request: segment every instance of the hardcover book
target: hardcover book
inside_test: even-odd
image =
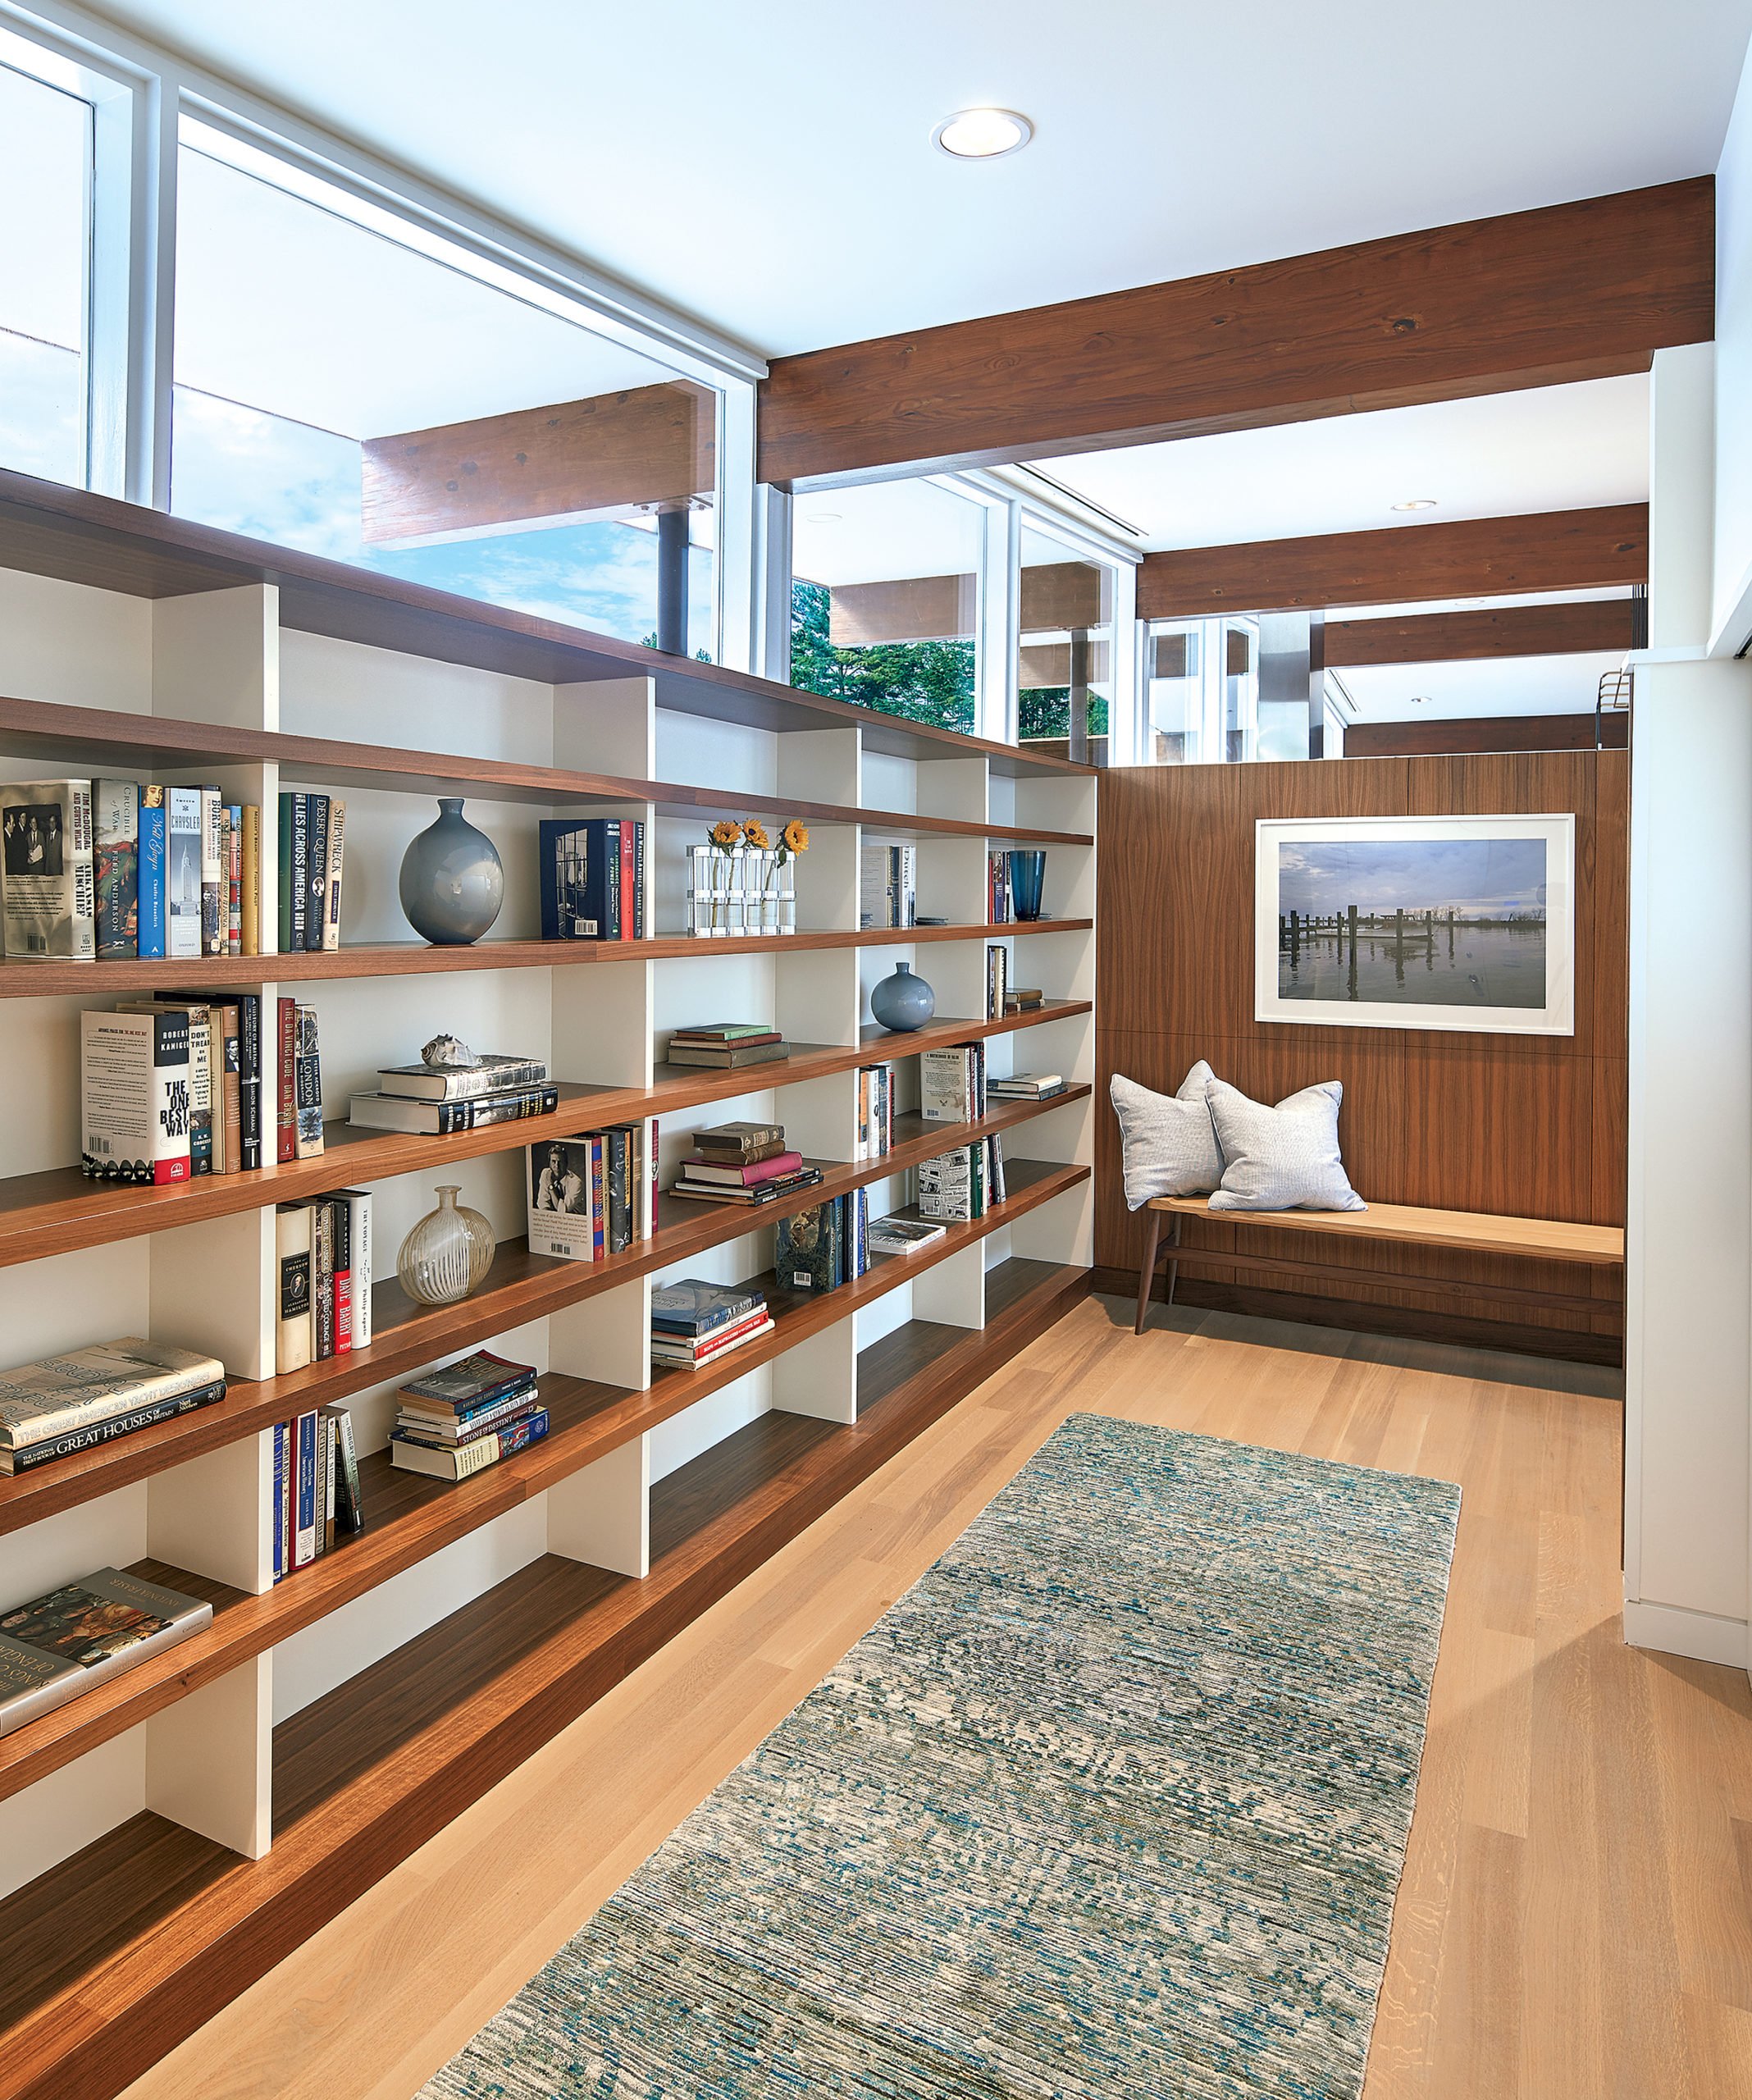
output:
[[[767,1041],[726,1046],[696,1045],[671,1042],[668,1061],[679,1066],[736,1069],[788,1058],[789,1045],[782,1041]]]
[[[340,798],[331,798],[328,807],[326,859],[326,882],[322,920],[321,948],[329,952],[339,950],[340,915],[344,874],[345,802]]]
[[[176,1349],[138,1336],[128,1336],[43,1358],[0,1372],[0,1444],[17,1449],[122,1416],[138,1407],[186,1396],[216,1385],[223,1387],[226,1374],[222,1363],[203,1353]]]
[[[548,1079],[547,1066],[539,1059],[508,1055],[485,1055],[469,1067],[432,1067],[422,1064],[379,1069],[380,1093],[407,1098],[439,1102],[470,1099],[499,1090],[535,1085]]]
[[[294,1078],[295,1157],[299,1159],[319,1157],[323,1153],[322,1110],[317,1019],[315,1007],[299,1002],[295,1006]]]
[[[530,1253],[555,1258],[588,1262],[595,1258],[595,1218],[593,1202],[591,1141],[588,1137],[556,1140],[529,1148],[527,1156],[529,1187],[527,1235]]]
[[[188,1180],[191,1173],[190,1134],[189,1026],[186,1011],[158,1009],[149,1011],[108,1014],[88,1011],[81,1014],[81,1169],[91,1178],[135,1184],[159,1185]]]
[[[0,892],[3,892],[5,953],[12,959],[94,960],[97,947],[92,793],[89,781],[62,780],[9,785],[0,790]]]
[[[371,1190],[348,1189],[336,1192],[335,1202],[344,1203],[348,1215],[345,1233],[349,1267],[349,1328],[351,1349],[362,1349],[370,1345],[372,1337],[372,1313],[373,1281],[372,1198]]]
[[[198,791],[200,873],[200,952],[208,956],[224,953],[228,873],[221,840],[223,815],[222,796],[217,787],[203,786]]]
[[[800,1212],[778,1221],[774,1267],[780,1285],[788,1291],[814,1294],[832,1290],[841,1279],[838,1214],[836,1203],[826,1203]]]
[[[536,1367],[503,1358],[490,1351],[480,1350],[401,1386],[400,1394],[414,1399],[436,1401],[459,1410],[478,1405],[536,1377]]]
[[[400,1430],[391,1432],[390,1449],[392,1463],[400,1468],[417,1471],[438,1478],[461,1481],[547,1436],[550,1417],[545,1409],[539,1409],[499,1430],[452,1449],[437,1449],[410,1439]]]
[[[761,1292],[694,1279],[682,1279],[653,1290],[651,1302],[652,1327],[689,1334],[698,1334],[745,1316],[765,1304]]]
[[[211,1604],[107,1567],[0,1614],[0,1736],[11,1732],[36,1715],[194,1634],[212,1621]]]
[[[306,796],[305,891],[303,928],[303,947],[308,951],[320,951],[323,945],[323,931],[326,910],[328,829],[330,797],[320,793]]]
[[[542,820],[539,826],[541,936],[544,939],[614,938],[619,938],[619,893],[621,887],[620,820],[613,819]]]
[[[0,1476],[15,1475],[86,1450],[194,1410],[224,1397],[227,1388],[223,1380],[182,1395],[146,1402],[121,1414],[16,1447],[0,1444]]]
[[[132,780],[99,779],[93,784],[97,956],[101,960],[132,959],[139,956],[139,788]]]
[[[698,1134],[694,1142],[700,1156],[744,1161],[770,1156],[773,1152],[785,1149],[782,1126],[747,1121],[732,1121],[711,1127]]]
[[[167,892],[165,954],[171,959],[194,960],[203,954],[202,881],[202,791],[199,788],[171,787],[167,792]]]
[[[166,952],[167,898],[167,790],[159,784],[145,784],[139,789],[137,953],[143,959],[162,958]]]
[[[276,1372],[282,1375],[303,1368],[312,1361],[314,1348],[313,1309],[313,1212],[309,1203],[290,1203],[276,1207],[277,1284]]]
[[[551,1113],[559,1107],[559,1089],[550,1084],[498,1092],[473,1101],[444,1102],[417,1101],[382,1093],[355,1094],[350,1098],[349,1119],[354,1125],[416,1134],[440,1135]]]

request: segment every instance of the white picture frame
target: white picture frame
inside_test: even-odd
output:
[[[1298,1025],[1557,1036],[1575,1034],[1575,816],[1569,814],[1257,819],[1255,827],[1255,1018]]]

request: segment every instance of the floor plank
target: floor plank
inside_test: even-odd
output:
[[[1741,1674],[1626,1650],[1618,1629],[1619,1408],[1602,1371],[1197,1312],[1156,1311],[1141,1338],[1119,1300],[1092,1299],[1073,1312],[137,2084],[131,2100],[404,2100],[564,1941],[955,1537],[1068,1413],[1098,1412],[1460,1481],[1465,1500],[1419,1796],[1364,2100],[1718,2100],[1752,2092],[1752,1696]]]

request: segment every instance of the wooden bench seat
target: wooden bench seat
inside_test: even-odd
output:
[[[1157,1198],[1147,1203],[1147,1230],[1140,1275],[1135,1332],[1143,1332],[1158,1254],[1163,1215],[1172,1216],[1167,1297],[1171,1304],[1179,1262],[1199,1261],[1201,1250],[1180,1251],[1181,1226],[1188,1216],[1232,1226],[1312,1233],[1337,1239],[1396,1243],[1604,1267],[1622,1267],[1625,1237],[1622,1228],[1376,1203],[1361,1212],[1277,1211],[1212,1211],[1205,1198]],[[1224,1264],[1366,1281],[1369,1272],[1272,1259],[1216,1254],[1207,1258]],[[1598,1310],[1599,1302],[1492,1286],[1491,1297],[1524,1296],[1545,1305]],[[1383,1280],[1398,1288],[1418,1288],[1415,1281],[1397,1275]],[[1447,1294],[1457,1286],[1432,1281],[1429,1288]]]

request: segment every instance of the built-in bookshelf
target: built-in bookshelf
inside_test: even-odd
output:
[[[0,1484],[0,1605],[112,1563],[208,1599],[213,1621],[189,1640],[0,1739],[0,2095],[115,2092],[900,1449],[1088,1289],[1093,1116],[1095,778],[1088,771],[290,553],[14,476],[0,475],[0,769],[11,779],[83,774],[214,783],[263,810],[260,924],[276,924],[272,827],[282,787],[347,797],[346,911],[339,952],[173,962],[0,963],[0,1045],[11,1111],[0,1130],[0,1323],[10,1361],[131,1331],[222,1356],[231,1380],[224,1401]],[[78,1173],[78,1014],[140,989],[194,985],[298,992],[320,1015],[327,1125],[322,1157],[148,1190],[97,1187]],[[700,1128],[737,1116],[779,1122],[824,1178],[761,1213],[663,1198],[650,1238],[591,1264],[532,1256],[524,1239],[524,1148],[612,1123],[657,1120],[664,1186]],[[1005,1141],[1006,1200],[824,1295],[794,1297],[770,1275],[776,1217],[860,1188],[875,1213],[907,1208],[912,1169],[936,1153],[997,1134]],[[368,1348],[274,1375],[273,1206],[347,1186],[372,1189],[378,1260]],[[544,1440],[456,1486],[391,1468],[386,1444],[402,1380],[481,1344],[536,1363],[553,1427]],[[556,1115],[438,1139],[351,1129],[345,1100],[437,1033],[545,1060],[562,1092]],[[582,811],[644,821],[650,938],[551,943],[538,938],[537,820]],[[270,1541],[271,1425],[336,1400],[351,1408],[361,1453],[367,1528],[276,1585]],[[686,849],[723,815],[808,824],[794,934],[703,941],[685,934]],[[508,899],[500,924],[472,948],[430,948],[412,939],[395,899],[400,855],[442,794],[462,794],[504,860]],[[773,1331],[700,1371],[651,1369],[650,1291],[683,1273],[765,1289]],[[486,1283],[458,1306],[422,1307],[394,1280],[394,1251],[440,1180],[457,1181],[500,1240]],[[1069,1084],[1046,1102],[997,1098],[977,1121],[927,1123],[917,1112],[919,1052],[977,1039],[992,1075],[1050,1066]],[[736,1072],[668,1065],[671,1030],[726,1017],[764,1021],[792,1043],[787,1061]],[[913,845],[922,926],[871,930],[857,923],[862,856],[897,840]],[[1047,848],[1046,920],[988,924],[988,854],[1021,843]],[[915,1035],[889,1036],[870,1020],[869,989],[902,959],[935,986],[938,1015]],[[898,1112],[891,1152],[857,1157],[857,1071],[880,1058],[895,1067]],[[1001,941],[1042,1007],[986,1019],[986,949]]]

